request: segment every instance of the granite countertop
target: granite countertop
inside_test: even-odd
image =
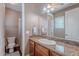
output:
[[[40,39],[44,37],[36,36],[32,36],[34,37],[30,37],[30,41],[31,40],[37,43],[38,43],[43,46],[51,50],[52,51],[56,51],[54,52],[61,54],[59,55],[68,56],[79,56],[79,47],[78,46],[69,44],[59,41],[56,40],[56,45],[47,45],[42,43],[38,41]],[[54,41],[55,41],[55,40],[54,39]]]

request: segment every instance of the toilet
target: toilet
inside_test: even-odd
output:
[[[15,38],[17,37],[8,37],[7,40],[8,42],[8,46],[7,46],[9,50],[9,54],[10,53],[14,52],[15,42]]]

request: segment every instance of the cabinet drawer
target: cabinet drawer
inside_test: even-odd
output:
[[[35,55],[38,56],[48,56],[49,54],[49,50],[46,48],[38,44],[35,44]]]

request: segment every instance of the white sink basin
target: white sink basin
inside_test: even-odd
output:
[[[55,45],[57,43],[55,41],[46,39],[39,39],[38,41],[43,44],[50,45]]]

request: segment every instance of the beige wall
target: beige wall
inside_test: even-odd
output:
[[[31,37],[32,33],[32,29],[34,25],[39,29],[39,33],[37,34],[42,34],[40,33],[41,31],[40,30],[41,26],[47,27],[46,26],[47,22],[48,24],[47,17],[45,15],[39,14],[37,8],[36,9],[37,5],[33,4],[25,4],[25,27],[26,27],[25,31],[29,31],[29,33],[30,34],[26,35],[26,41],[25,39],[26,43],[26,47],[25,50],[27,55],[29,49],[28,48],[28,40],[30,35]],[[48,27],[47,30],[48,32]]]
[[[6,18],[5,23],[5,35],[6,37],[13,36],[18,38],[18,34],[19,24],[19,19],[20,15],[19,12],[6,8],[5,18],[6,16],[5,20]]]
[[[26,31],[29,31],[31,33],[28,35],[32,35],[32,29],[34,25],[38,28],[39,27],[40,29],[42,25],[43,26],[45,27],[45,24],[49,21],[47,19],[47,15],[45,15],[41,13],[42,14],[37,13],[38,10],[36,8],[37,5],[31,4],[27,4],[25,5],[26,7],[25,6],[26,10],[25,16],[27,17],[25,17],[26,21]]]
[[[5,33],[5,32],[4,28],[5,30],[4,26],[5,16],[5,5],[1,3],[0,4],[0,56],[5,55],[5,35],[4,37]]]

